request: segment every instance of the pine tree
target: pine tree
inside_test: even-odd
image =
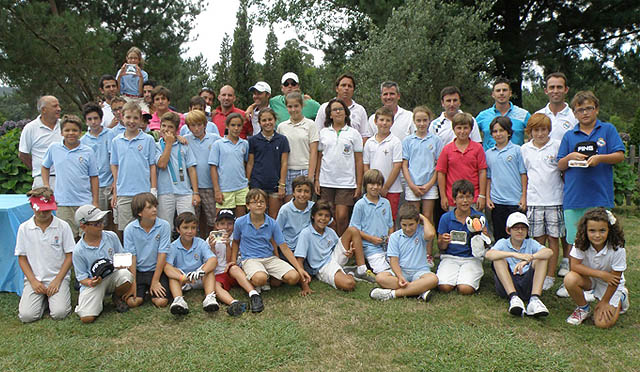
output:
[[[233,43],[231,49],[231,59],[230,76],[231,84],[234,88],[236,93],[236,106],[244,108],[248,106],[252,101],[249,96],[248,89],[256,82],[255,64],[253,58],[253,48],[251,40],[252,27],[252,23],[248,16],[248,0],[241,0],[240,4],[236,17],[236,27],[234,31]]]
[[[220,50],[219,61],[212,67],[212,71],[214,76],[213,83],[213,89],[218,93],[221,87],[231,82],[230,76],[231,54],[231,40],[229,35],[225,32],[221,45]]]
[[[280,79],[283,73],[283,72],[279,63],[279,50],[277,37],[272,27],[271,27],[266,39],[266,48],[264,56],[264,66],[263,66],[261,78],[271,86],[272,90],[272,96],[274,95],[280,85]]]

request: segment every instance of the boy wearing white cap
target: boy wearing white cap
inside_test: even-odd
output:
[[[510,299],[509,312],[517,316],[528,315],[536,317],[548,315],[548,310],[539,298],[542,292],[542,286],[546,275],[548,262],[553,253],[550,249],[543,246],[532,238],[528,238],[529,221],[523,213],[515,212],[508,216],[506,224],[506,231],[511,237],[500,239],[485,255],[488,260],[493,261],[494,279],[497,294],[501,297]],[[524,300],[529,302],[525,313]]]

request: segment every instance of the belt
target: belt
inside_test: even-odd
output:
[[[135,98],[142,98],[143,96],[138,95],[134,95],[123,93],[124,96]]]

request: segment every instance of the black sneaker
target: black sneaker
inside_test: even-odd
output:
[[[245,312],[247,307],[247,304],[239,301],[236,301],[231,304],[227,309],[227,313],[231,316],[239,316]]]
[[[115,292],[112,295],[112,302],[117,312],[122,313],[126,312],[130,309],[129,308],[125,301],[122,300],[120,296],[116,295]]]
[[[251,311],[254,313],[258,313],[263,311],[264,307],[263,301],[260,295],[256,294],[257,295],[252,295],[250,298]]]

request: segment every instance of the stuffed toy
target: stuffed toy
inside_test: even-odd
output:
[[[482,232],[486,224],[486,220],[484,216],[480,215],[472,215],[466,218],[466,226],[470,233],[470,244],[472,249],[472,253],[474,257],[483,257],[488,249],[488,247],[491,243],[491,239]]]

